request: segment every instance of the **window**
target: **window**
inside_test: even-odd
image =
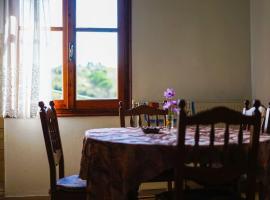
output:
[[[85,115],[114,115],[118,113],[118,102],[123,100],[127,106],[130,102],[130,38],[131,2],[126,0],[55,0],[51,7],[51,39],[52,43],[51,50],[52,54],[51,59],[51,94],[56,104],[58,112],[61,116]]]

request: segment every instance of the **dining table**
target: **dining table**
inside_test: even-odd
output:
[[[134,188],[137,189],[141,183],[148,181],[165,171],[173,169],[177,157],[176,153],[177,129],[168,129],[166,128],[160,129],[159,133],[144,133],[142,129],[138,127],[129,127],[125,128],[105,128],[91,129],[86,131],[84,136],[79,176],[83,179],[87,180],[87,200],[130,200],[131,196],[134,192]],[[260,141],[258,157],[258,165],[257,180],[262,184],[262,195],[264,200],[270,200],[270,135],[261,133],[260,137]],[[186,159],[192,161],[192,148],[194,144],[195,127],[189,126],[186,130],[186,134],[185,143],[188,148]],[[200,146],[209,145],[209,139],[210,127],[204,127],[200,129]],[[215,128],[215,145],[222,147],[224,136],[224,128]],[[238,130],[230,127],[230,144],[236,144],[238,140]],[[243,143],[248,143],[250,134],[248,130],[243,131]]]

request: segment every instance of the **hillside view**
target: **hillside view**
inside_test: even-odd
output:
[[[117,69],[115,68],[105,66],[100,63],[96,63],[88,62],[88,65],[77,65],[77,83],[76,87],[77,93],[77,100],[98,99],[113,99],[117,98]],[[62,66],[57,66],[52,69],[52,95],[53,99],[62,99],[63,92],[62,79]]]

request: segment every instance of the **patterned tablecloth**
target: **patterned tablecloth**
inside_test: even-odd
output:
[[[127,199],[127,193],[134,188],[138,187],[139,184],[153,178],[157,175],[164,171],[172,168],[175,158],[174,154],[176,143],[176,130],[169,131],[165,129],[161,130],[159,134],[146,134],[139,128],[105,128],[103,129],[93,129],[86,131],[83,144],[80,173],[80,177],[88,180],[88,199],[95,200],[121,200]],[[270,200],[270,186],[268,183],[270,179],[270,135],[261,135],[260,139],[259,158],[259,169],[258,178],[262,181],[264,188],[265,200]],[[205,127],[201,130],[200,145],[209,145],[209,135],[210,129]],[[194,137],[195,129],[192,127],[188,127],[186,137],[186,145],[194,145]],[[215,145],[222,145],[224,137],[224,129],[220,128],[216,128]],[[238,140],[236,131],[230,128],[230,143],[234,143]],[[243,143],[249,141],[249,133],[244,132]]]

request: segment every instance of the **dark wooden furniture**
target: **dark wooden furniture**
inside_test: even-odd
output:
[[[267,133],[267,126],[269,126],[268,121],[267,111],[263,105],[262,105],[260,100],[256,99],[254,99],[252,104],[252,108],[250,108],[250,102],[249,100],[245,100],[244,103],[243,114],[245,115],[249,115],[249,116],[254,114],[254,112],[256,109],[260,111],[261,117],[261,134]],[[265,200],[264,195],[262,191],[262,184],[261,180],[257,180],[256,183],[256,192],[258,193],[259,197],[260,200]],[[246,189],[246,179],[244,178],[241,179],[239,186],[240,186],[240,190],[242,191]],[[243,125],[243,129],[249,129],[249,126]]]
[[[269,116],[270,118],[269,114],[270,116],[270,101],[268,107],[268,109],[267,107],[265,118],[265,123],[263,129],[264,127],[264,132],[270,134],[270,121]]]
[[[156,107],[156,106],[140,105],[134,108],[129,109],[125,109],[123,103],[124,102],[119,102],[119,106],[120,126],[122,127],[126,127],[125,121],[125,117],[129,116],[130,118],[129,123],[130,121],[130,126],[133,127],[137,126],[141,127],[143,126],[144,118],[146,122],[147,127],[151,125],[151,121],[150,119],[154,117],[155,119],[155,126],[162,126],[160,125],[166,126],[166,115],[169,113],[167,112],[169,111],[157,108]],[[163,124],[160,123],[162,120]],[[152,105],[154,103],[150,104]]]
[[[254,99],[252,105],[251,109],[249,100],[245,100],[244,103],[245,105],[242,112],[245,115],[249,116],[253,115],[255,110],[258,109],[260,111],[261,117],[261,133],[267,133],[268,119],[266,123],[266,116],[267,110],[264,105],[262,105],[260,100],[256,99]],[[249,129],[249,126],[245,126],[244,124],[243,129]]]
[[[39,102],[40,112],[40,117],[43,133],[46,148],[50,170],[50,189],[49,191],[51,200],[86,200],[86,182],[78,177],[78,175],[64,176],[64,159],[62,146],[59,129],[57,117],[53,101],[50,102],[50,107],[46,107],[43,102]],[[59,178],[57,180],[57,173]]]
[[[233,183],[245,173],[247,177],[246,199],[251,200],[255,200],[255,191],[256,179],[257,161],[260,133],[261,116],[257,108],[252,116],[246,116],[233,110],[223,107],[217,107],[210,110],[199,113],[193,116],[187,116],[184,110],[185,105],[185,101],[181,99],[180,105],[177,146],[175,174],[175,199],[184,199],[183,182],[186,176],[189,179],[194,180],[204,185],[212,187],[220,186]],[[196,126],[193,150],[194,157],[191,166],[186,165],[186,155],[187,145],[185,144],[186,132],[187,126]],[[209,141],[209,145],[202,148],[200,145],[200,126],[210,126]],[[222,122],[225,126],[223,145],[219,143],[215,144],[215,125]],[[246,146],[243,145],[243,123],[252,126],[253,128],[250,134],[250,139],[248,147],[248,152],[244,154]],[[230,144],[230,126],[239,126],[238,139],[237,143]],[[201,155],[207,153],[208,155],[207,160],[201,161]],[[234,156],[238,154],[243,156],[233,160]],[[233,150],[230,150],[229,146],[233,146],[234,146]],[[229,200],[235,197],[233,196],[229,196]]]
[[[158,103],[154,102],[151,102],[150,105],[140,105],[136,107],[129,109],[124,109],[123,101],[122,103],[120,100],[119,105],[120,127],[126,127],[125,120],[126,116],[130,117],[130,126],[133,127],[137,126],[142,127],[145,119],[147,127],[148,126],[152,126],[151,122],[153,118],[155,122],[154,126],[166,126],[167,122],[166,115],[168,114],[168,110],[159,109],[158,107]],[[147,181],[149,182],[162,182],[166,181],[168,190],[170,191],[172,190],[173,172],[172,170],[168,170],[161,173],[161,174],[154,178],[150,180]]]
[[[125,128],[113,128],[91,129],[85,132],[84,142],[82,146],[82,153],[80,169],[80,177],[88,181],[88,198],[93,199],[131,200],[125,197],[130,190],[144,182],[153,178],[165,170],[172,169],[175,163],[176,142],[177,136],[177,130],[162,129],[159,134],[144,134],[141,128],[134,128],[129,127]],[[270,135],[266,134],[260,134],[260,141],[258,159],[258,169],[257,178],[262,181],[263,191],[265,196],[264,200],[270,200]],[[186,145],[187,149],[186,156],[187,162],[191,162],[194,158],[193,152],[194,142],[194,136],[196,131],[196,127],[191,126],[186,128]],[[209,146],[209,134],[212,127],[201,127],[200,147]],[[224,128],[220,127],[215,129],[217,143],[223,144],[224,136]],[[250,132],[246,130],[243,133],[243,143],[246,147],[244,151],[248,151]],[[233,128],[230,132],[230,141],[237,143],[239,130]],[[201,155],[202,160],[207,159],[208,154]],[[234,150],[234,146],[229,144],[229,150]],[[239,159],[243,158],[241,154]],[[238,158],[238,154],[234,154]]]

